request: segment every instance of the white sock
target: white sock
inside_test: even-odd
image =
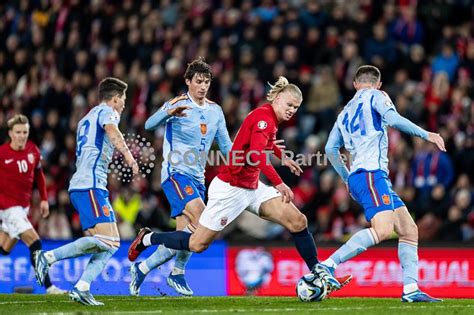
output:
[[[172,271],[172,275],[176,275],[180,274],[184,275],[185,271],[184,269],[179,269],[181,268],[174,267]]]
[[[329,258],[324,261],[321,263],[325,265],[333,268],[336,269],[338,265],[333,259]]]
[[[417,283],[409,283],[411,284],[404,285],[403,289],[403,293],[406,294],[412,293],[413,292],[419,289]]]
[[[138,267],[142,273],[147,274],[148,274],[150,270],[146,263],[144,262],[146,261],[142,261],[138,266]]]
[[[44,253],[46,259],[50,265],[54,263],[55,261],[56,263],[56,258],[53,252],[52,251],[48,251]]]
[[[151,243],[151,237],[152,233],[147,233],[149,234],[146,234],[143,238],[142,242],[144,246],[149,246],[153,245]]]
[[[90,289],[90,283],[86,282],[82,280],[80,280],[76,283],[75,287],[80,291],[89,291]]]

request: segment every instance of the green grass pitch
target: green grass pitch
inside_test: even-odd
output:
[[[376,298],[333,298],[317,303],[302,303],[297,298],[287,297],[152,297],[110,296],[96,296],[97,300],[104,302],[104,306],[96,307],[84,306],[69,300],[68,296],[28,295],[23,294],[1,294],[0,299],[0,314],[39,313],[86,313],[123,314],[225,314],[311,314],[315,315],[326,314],[346,314],[350,315],[361,314],[367,315],[374,314],[380,314],[384,315],[393,314],[474,314],[474,299],[448,299],[441,303],[419,303],[415,304],[401,303],[398,299]]]

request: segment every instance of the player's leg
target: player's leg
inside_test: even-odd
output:
[[[71,299],[80,303],[88,305],[103,305],[103,303],[96,301],[90,292],[90,285],[104,269],[107,263],[120,246],[120,239],[118,229],[115,222],[107,222],[105,223],[99,223],[92,228],[88,229],[88,233],[89,233],[100,242],[97,252],[93,253],[84,271],[79,280],[74,287],[70,294]]]
[[[176,219],[177,226],[176,230],[191,233],[195,230],[200,216],[205,206],[203,200],[205,196],[205,186],[197,183],[187,176],[178,173],[172,175],[162,183],[162,187],[171,206],[171,216]],[[149,272],[166,262],[176,255],[176,259],[175,266],[167,281],[178,293],[186,295],[192,295],[193,293],[186,282],[184,276],[184,269],[191,256],[191,252],[183,250],[179,251],[167,248],[163,245],[159,245],[154,253],[149,257],[140,263],[133,263],[130,268],[131,274],[130,295],[138,295],[140,286]]]
[[[199,219],[199,224],[195,232],[192,234],[182,231],[169,232],[163,233],[155,233],[142,229],[129,248],[129,259],[133,262],[143,250],[148,246],[162,244],[169,248],[180,250],[186,250],[194,252],[201,252],[208,248],[208,247],[217,236],[219,232],[234,220],[250,204],[249,199],[250,190],[232,186],[216,177],[211,183],[209,190],[209,200],[207,205]]]
[[[0,231],[0,255],[9,255],[11,251],[16,244],[18,240],[13,238],[10,238],[7,233],[3,232],[5,231]]]
[[[185,250],[200,253],[207,249],[212,242],[218,235],[219,231],[211,230],[199,224],[196,230],[193,234],[184,231],[166,232],[161,233],[153,232],[149,229],[142,229],[132,243],[129,249],[129,259],[132,261],[146,248],[153,245],[164,245],[165,247],[177,250]],[[207,211],[205,210],[203,214]]]
[[[104,269],[107,263],[120,246],[120,238],[113,209],[109,201],[108,192],[101,190],[94,190],[89,192],[93,208],[96,213],[96,217],[92,222],[90,227],[86,231],[101,243],[97,252],[93,253],[81,277],[71,292],[70,296],[72,300],[88,305],[103,305],[103,303],[96,301],[90,292],[90,285]]]
[[[39,237],[28,219],[28,209],[20,206],[15,206],[4,211],[2,215],[2,229],[6,234],[3,238],[5,242],[4,247],[2,245],[6,252],[10,252],[13,247],[16,243],[19,238],[28,246],[30,253],[30,260],[32,265],[35,266],[34,257],[34,252],[41,249],[42,245]],[[45,274],[45,276],[43,284],[47,291],[47,293],[54,294],[63,294],[66,292],[52,285],[48,274]]]
[[[28,220],[23,208],[18,206],[17,207],[13,207],[0,211],[0,220],[1,224],[0,235],[0,253],[3,255],[9,255],[11,251],[18,241],[19,236],[22,232],[32,228],[31,224]],[[24,223],[25,217],[27,222]]]
[[[110,218],[111,214],[109,207],[102,209],[97,199],[97,194],[90,190],[88,191],[79,191],[70,193],[70,198],[75,208],[79,213],[81,224],[86,235],[70,243],[49,251],[37,251],[36,267],[35,270],[38,281],[42,283],[48,268],[56,262],[65,259],[72,258],[92,253],[102,252],[103,242],[87,231],[102,221],[107,222],[106,220],[100,220],[100,218]],[[105,216],[104,210],[105,210],[108,216]]]
[[[368,248],[390,237],[394,228],[394,217],[392,200],[385,197],[390,195],[390,190],[389,183],[384,172],[380,171],[376,172],[361,172],[353,174],[349,177],[349,184],[350,192],[357,202],[363,206],[366,218],[371,224],[371,228],[364,229],[356,233],[343,245],[326,260],[319,264],[317,268],[323,268],[327,267],[330,271],[334,270],[338,265],[358,255],[363,252]]]
[[[397,207],[395,211],[395,230],[399,237],[398,250],[398,254],[403,272],[403,287],[402,302],[438,302],[442,300],[434,298],[423,292],[418,287],[418,230],[416,224],[407,209],[400,200],[399,204],[404,206]]]
[[[256,192],[256,202],[251,205],[248,210],[258,215],[262,218],[280,224],[289,230],[293,238],[296,249],[307,265],[309,270],[313,270],[318,262],[316,245],[313,237],[308,229],[306,217],[295,207],[293,203],[285,203],[277,191],[272,187],[259,183],[259,187]],[[329,287],[331,291],[341,288],[341,283],[346,286],[351,280],[353,276],[347,275],[337,280],[331,273],[330,279],[328,278]]]
[[[206,189],[203,184],[194,182],[193,185],[185,186],[185,192],[189,195],[193,196],[197,193],[200,197],[192,200],[187,203],[182,215],[177,217],[177,230],[180,230],[192,233],[196,232],[196,228],[199,224],[200,217],[205,208],[204,202]],[[192,253],[191,251],[182,250],[177,252],[174,268],[168,277],[167,280],[168,285],[175,289],[178,293],[189,296],[193,295],[193,291],[188,284],[185,277],[185,268],[191,257]]]
[[[152,270],[163,264],[176,255],[176,260],[175,265],[167,280],[168,285],[172,287],[179,293],[185,295],[192,295],[193,293],[186,281],[184,275],[185,267],[191,256],[191,252],[184,250],[177,250],[165,247],[164,245],[160,244],[152,255],[140,263],[133,263],[130,268],[131,273],[130,294],[133,295],[139,295],[139,289],[147,274]],[[186,203],[186,209],[183,214],[176,217],[177,225],[176,230],[191,233],[195,230],[195,226],[197,225],[197,221],[193,224],[187,216],[198,219],[204,208],[204,204],[201,198],[197,198]]]
[[[297,209],[293,203],[287,203],[283,202],[281,196],[277,196],[262,203],[260,206],[258,215],[262,218],[279,224],[288,229],[292,236],[297,250],[300,255],[303,259],[310,270],[315,266],[318,261],[317,255],[317,251],[313,236],[311,234],[308,229],[306,217]]]
[[[47,252],[38,251],[36,258],[36,266],[35,270],[38,281],[41,283],[45,274],[50,266],[57,261],[80,256],[92,253],[91,258],[81,278],[76,284],[70,295],[71,299],[87,305],[102,305],[102,303],[96,301],[90,293],[90,283],[100,274],[106,263],[119,247],[120,243],[119,235],[115,220],[115,215],[108,199],[108,192],[101,190],[89,190],[85,191],[70,192],[71,201],[79,213],[82,226],[87,235],[78,239],[71,243]]]
[[[42,250],[42,243],[36,231],[32,228],[27,230],[20,234],[20,239],[28,246],[30,253],[30,261],[33,267],[35,266],[35,252]],[[48,272],[44,277],[43,284],[48,294],[64,294],[67,292],[52,284]]]
[[[167,278],[167,282],[169,286],[175,289],[178,293],[189,296],[193,295],[193,291],[188,284],[185,278],[185,272],[186,266],[190,259],[192,254],[191,251],[181,250],[176,252],[176,260],[173,269]],[[198,220],[205,207],[204,203],[201,198],[197,198],[187,204],[184,213],[186,214],[176,217],[177,225],[177,230],[181,230],[186,232],[193,233],[198,225]]]

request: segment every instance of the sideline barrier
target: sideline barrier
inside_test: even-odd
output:
[[[226,295],[225,286],[226,277],[225,268],[225,243],[220,241],[214,243],[205,253],[193,255],[190,260],[186,272],[187,279],[191,287],[197,295],[207,295],[214,296]],[[23,243],[19,242],[9,256],[0,256],[0,293],[12,293],[19,288],[27,292],[32,290],[33,293],[44,293],[45,290],[36,283],[33,269],[30,263],[29,250]],[[91,286],[91,293],[96,294],[129,295],[128,287],[130,282],[129,269],[130,263],[127,257],[127,252],[130,242],[122,241],[121,246],[108,263],[105,269]],[[89,259],[90,255],[61,261],[50,267],[50,275],[52,282],[61,288],[69,290],[77,281]],[[147,277],[141,288],[141,295],[178,295],[166,283],[166,279],[174,265],[174,260],[171,260],[158,269],[151,272]],[[66,243],[62,241],[43,241],[43,249],[50,249],[58,247]],[[144,252],[136,261],[140,261],[151,254],[156,246]]]
[[[300,277],[309,271],[305,264],[294,248],[267,247],[266,249],[255,247],[233,247],[228,250],[228,283],[227,291],[229,295],[241,295],[246,294],[250,291],[257,295],[290,296],[295,295],[295,284]],[[420,282],[420,287],[429,293],[437,297],[452,298],[474,298],[474,249],[422,248],[419,252]],[[332,295],[334,296],[391,297],[400,297],[402,288],[402,273],[397,254],[397,248],[372,248],[357,257],[339,266],[336,272],[337,277],[350,273],[355,277],[350,285]],[[336,249],[320,248],[318,252],[321,260],[326,258]],[[257,290],[251,288],[256,285],[262,285]]]
[[[279,296],[295,296],[295,283],[301,276],[309,271],[295,249],[291,247],[228,247],[224,241],[217,241],[203,254],[194,254],[189,262],[186,274],[189,283],[196,295],[216,296],[249,294]],[[452,298],[474,298],[474,249],[429,248],[420,250],[420,286],[429,293],[437,297]],[[402,285],[402,272],[398,260],[396,248],[373,248],[354,259],[343,264],[337,270],[337,275],[351,274],[355,277],[350,285],[332,295],[339,296],[388,297],[400,297]],[[29,249],[20,242],[9,256],[0,256],[0,293],[12,293],[19,289],[36,293],[44,293],[44,289],[35,284],[34,272],[29,261]],[[122,242],[121,247],[112,258],[105,269],[91,287],[92,294],[129,295],[128,286],[130,281],[128,269],[130,264],[127,257],[127,250],[130,242]],[[70,289],[80,276],[89,257],[85,256],[80,258],[65,260],[54,265],[50,270],[52,281],[63,289]],[[174,291],[166,285],[166,278],[174,265],[172,260],[150,274],[141,288],[141,295],[177,295]],[[42,246],[46,249],[55,248],[65,243],[57,241],[44,241]],[[319,248],[319,257],[325,260],[335,249]],[[149,256],[154,249],[148,249],[139,259]]]

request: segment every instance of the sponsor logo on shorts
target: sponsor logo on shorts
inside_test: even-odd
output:
[[[389,205],[391,203],[390,196],[386,194],[382,195],[382,200],[385,205]]]
[[[110,215],[110,211],[107,205],[104,205],[102,208],[102,210],[105,216],[109,217]]]
[[[187,185],[186,185],[184,189],[185,191],[188,195],[192,195],[194,192],[193,188],[191,186]]]
[[[227,224],[228,218],[226,217],[222,217],[224,218],[221,218],[220,222],[221,226],[225,226]]]

